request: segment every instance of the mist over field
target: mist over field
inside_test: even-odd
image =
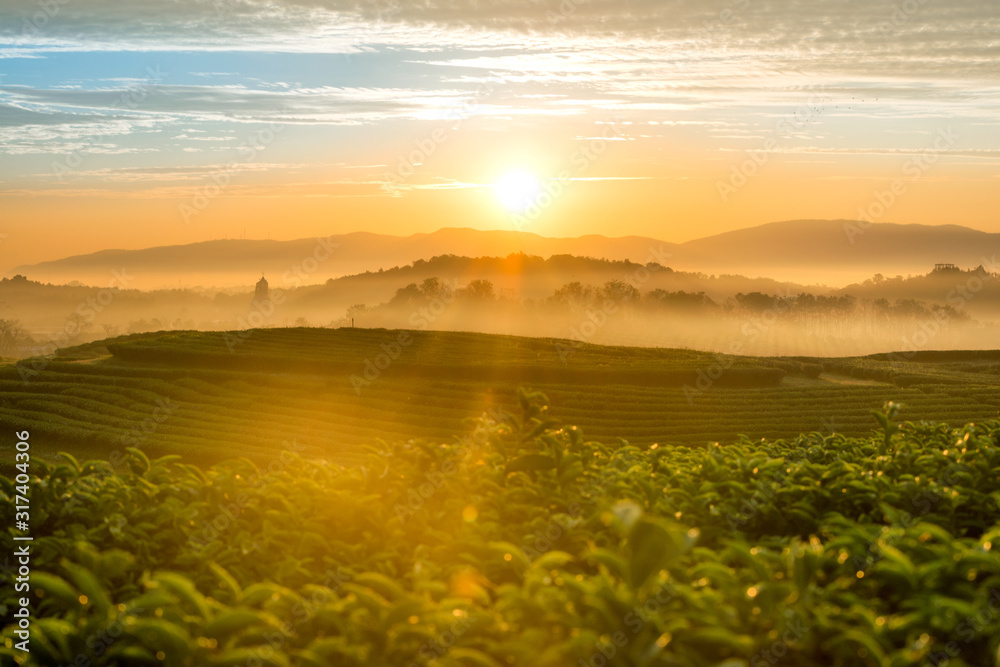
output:
[[[922,275],[886,277],[881,272],[861,282],[837,288],[728,274],[714,275],[672,269],[669,255],[653,247],[646,263],[557,255],[546,258],[519,253],[501,257],[434,256],[411,263],[308,284],[313,276],[300,267],[279,276],[266,276],[267,299],[254,299],[254,285],[260,277],[247,272],[245,287],[135,290],[142,269],[115,271],[108,287],[43,284],[20,275],[0,281],[0,298],[7,324],[2,353],[8,356],[26,356],[41,349],[132,333],[166,330],[230,330],[290,326],[382,328],[483,332],[566,339],[578,343],[696,349],[724,354],[842,356],[928,349],[987,349],[995,347],[1000,319],[1000,285],[994,265],[969,267],[941,266]]]
[[[523,229],[516,231],[449,228],[404,236],[366,232],[341,233],[295,240],[220,239],[189,244],[125,250],[113,249],[2,268],[6,277],[22,274],[36,281],[60,284],[74,282],[102,286],[116,279],[116,273],[128,268],[128,287],[144,290],[186,288],[245,289],[251,275],[265,273],[274,287],[287,288],[320,283],[336,278],[418,264],[439,256],[498,257],[519,254],[545,258],[568,256],[640,263],[655,262],[681,272],[745,276],[811,285],[840,287],[864,281],[877,274],[888,276],[924,274],[942,261],[968,268],[995,262],[1000,249],[1000,233],[989,233],[956,225],[906,225],[855,220],[791,220],[734,230],[681,243],[638,235],[616,237],[594,234],[571,237],[548,237]]]

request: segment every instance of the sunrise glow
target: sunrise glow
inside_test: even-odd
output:
[[[498,199],[507,210],[517,213],[525,211],[536,202],[542,190],[540,182],[531,172],[523,170],[508,172],[497,180],[494,186]]]
[[[857,219],[874,209],[873,222],[964,225],[999,232],[1000,94],[994,70],[998,16],[988,2],[916,3],[913,13],[884,2],[794,6],[782,2],[686,1],[670,7],[641,2],[624,10],[606,2],[470,5],[435,2],[360,11],[351,3],[178,2],[153,15],[138,6],[91,0],[63,4],[40,20],[35,3],[0,7],[0,116],[0,203],[5,213],[2,268],[104,248],[107,233],[124,249],[232,237],[291,239],[360,229],[397,235],[455,226],[513,230],[511,215],[532,197],[538,177],[566,172],[580,184],[566,189],[532,221],[532,232],[548,235],[641,235],[680,241],[783,219]],[[902,191],[884,211],[872,204],[899,179]],[[803,60],[803,25],[810,25],[809,58]]]

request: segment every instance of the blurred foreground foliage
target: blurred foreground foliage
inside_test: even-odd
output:
[[[438,665],[443,667],[655,665],[732,667],[774,665],[995,665],[1000,634],[1000,556],[1000,423],[949,426],[895,422],[896,405],[879,415],[880,431],[867,440],[815,433],[786,441],[748,441],[702,448],[602,446],[548,417],[544,395],[520,392],[523,415],[493,414],[472,425],[471,434],[449,443],[418,441],[372,447],[363,466],[345,466],[284,454],[266,470],[240,459],[202,470],[170,455],[153,461],[133,448],[122,471],[103,461],[32,462],[31,653],[16,651],[13,614],[19,596],[5,580],[2,599],[4,664],[71,665],[383,666]],[[0,477],[4,526],[13,526],[14,481]],[[4,531],[4,556],[14,551],[10,531]]]

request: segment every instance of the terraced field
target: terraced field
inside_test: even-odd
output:
[[[579,425],[587,437],[598,441],[695,445],[734,441],[741,433],[753,438],[784,438],[811,431],[867,436],[875,425],[870,413],[890,400],[904,403],[902,419],[940,421],[955,425],[1000,417],[1000,353],[918,355],[905,362],[887,358],[835,359],[723,357],[694,351],[594,346],[565,341],[479,334],[348,329],[273,329],[230,333],[176,332],[126,337],[64,350],[56,357],[0,366],[0,427],[31,430],[37,453],[63,451],[113,460],[135,445],[154,455],[177,453],[207,463],[242,455],[261,462],[291,450],[344,462],[359,460],[364,447],[379,440],[452,439],[482,414],[516,410],[516,388],[524,385],[544,392],[562,421]]]

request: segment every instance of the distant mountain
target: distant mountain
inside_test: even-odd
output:
[[[14,268],[5,275],[22,274],[33,280],[55,283],[78,282],[102,286],[112,282],[115,272],[124,269],[131,279],[127,286],[141,289],[196,286],[233,287],[255,282],[262,272],[275,287],[289,287],[323,282],[330,278],[406,265],[418,260],[440,255],[501,256],[519,252],[544,257],[565,254],[620,260],[655,261],[652,251],[671,253],[674,244],[636,236],[617,238],[586,236],[575,238],[549,238],[530,233],[448,228],[431,233],[416,234],[406,237],[360,232],[289,241],[255,240],[220,240],[136,250],[109,250]]]
[[[191,286],[246,287],[263,272],[276,287],[321,283],[329,278],[401,266],[438,255],[503,256],[517,252],[544,257],[561,254],[641,262],[655,261],[675,269],[716,274],[739,274],[838,286],[859,281],[878,273],[886,275],[927,273],[937,263],[952,263],[971,268],[1000,251],[1000,236],[955,225],[933,226],[882,223],[866,226],[855,221],[801,220],[766,224],[678,244],[640,236],[612,238],[596,235],[568,238],[548,238],[533,233],[449,228],[404,237],[360,232],[289,241],[223,240],[136,250],[110,250],[15,268],[6,275],[22,274],[43,282],[62,283],[74,281],[101,286],[113,281],[113,272],[124,269],[131,278],[128,287],[141,288]]]
[[[824,274],[837,277],[824,279],[827,283],[840,284],[856,281],[878,273],[886,275],[927,273],[938,263],[952,263],[967,268],[976,267],[1000,251],[1000,234],[984,232],[956,225],[929,226],[882,223],[869,225],[855,221],[835,220],[777,222],[703,238],[682,244],[678,250],[675,268],[694,268],[707,272],[724,272],[729,270],[750,275],[759,273],[777,278],[795,276],[802,281]]]

